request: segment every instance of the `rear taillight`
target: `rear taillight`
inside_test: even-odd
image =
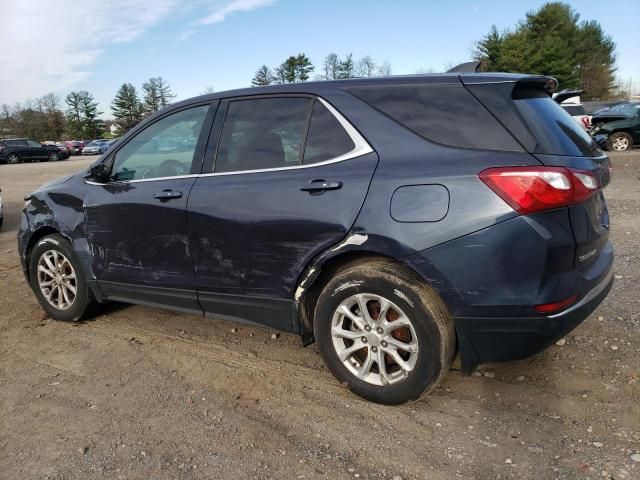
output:
[[[531,166],[529,167],[502,167],[486,169],[479,174],[480,179],[516,211],[521,214],[527,214],[561,207],[582,202],[599,190],[600,186],[598,179],[591,172],[559,167]]]
[[[573,304],[578,299],[578,295],[574,295],[566,299],[556,302],[545,304],[535,306],[534,308],[538,313],[548,314],[556,312],[563,310]]]

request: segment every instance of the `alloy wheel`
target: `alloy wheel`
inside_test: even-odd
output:
[[[64,254],[56,250],[48,250],[41,255],[37,266],[38,285],[44,297],[50,305],[59,310],[67,310],[72,306],[76,298],[77,286],[76,273],[71,263]]]
[[[614,139],[612,145],[614,150],[619,151],[623,151],[627,150],[629,146],[629,142],[627,138],[626,138],[622,136]]]
[[[10,164],[15,164],[19,163],[19,158],[16,154],[12,153],[13,154],[9,154],[7,158],[7,162]]]
[[[342,301],[333,315],[331,332],[333,345],[340,361],[357,378],[371,384],[385,386],[403,381],[415,367],[418,356],[418,339],[413,325],[409,317],[395,304],[386,298],[376,294],[355,294]]]

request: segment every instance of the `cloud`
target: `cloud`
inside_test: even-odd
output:
[[[230,1],[221,3],[212,8],[208,15],[200,19],[195,23],[198,25],[208,25],[222,22],[229,15],[236,12],[243,12],[250,11],[255,9],[272,5],[276,0],[232,0]]]
[[[36,2],[21,0],[2,0],[0,15],[3,21],[3,27],[0,31],[0,66],[0,103],[15,103],[50,92],[57,92],[78,83],[90,75],[92,66],[99,58],[102,52],[111,45],[135,40],[164,18],[180,4],[179,0],[84,0],[81,4],[73,0],[44,0]]]

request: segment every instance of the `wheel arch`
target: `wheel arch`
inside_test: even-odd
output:
[[[31,253],[38,241],[47,236],[51,235],[56,234],[64,236],[59,230],[49,225],[41,227],[34,231],[30,237],[26,248],[24,257],[27,265],[25,272],[29,282],[31,281],[28,267],[30,260]]]
[[[374,260],[382,260],[396,264],[400,267],[410,271],[428,286],[432,286],[428,279],[418,271],[400,258],[379,251],[361,248],[348,250],[331,255],[332,251],[328,254],[322,255],[311,262],[298,279],[294,302],[295,313],[303,343],[306,347],[315,341],[313,326],[315,307],[321,292],[328,281],[340,270],[358,263]]]

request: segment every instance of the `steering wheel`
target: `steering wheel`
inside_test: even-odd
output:
[[[185,175],[189,173],[189,169],[182,162],[175,160],[171,159],[162,162],[156,169],[156,177],[165,177],[178,176]]]

